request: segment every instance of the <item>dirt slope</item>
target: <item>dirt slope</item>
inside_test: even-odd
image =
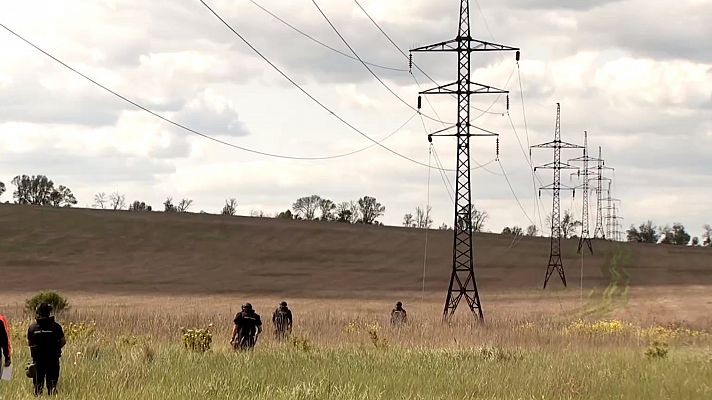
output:
[[[421,287],[425,236],[423,230],[388,227],[357,226],[335,223],[307,222],[191,214],[137,213],[79,209],[59,209],[6,205],[0,205],[0,279],[3,291],[31,291],[49,287],[62,290],[102,293],[224,293],[285,294],[307,296],[365,295],[372,293],[419,291]],[[584,280],[586,287],[606,285],[611,278],[610,268],[629,276],[632,286],[665,285],[712,285],[712,253],[710,249],[647,245],[618,244],[595,241],[596,255],[586,257]],[[537,288],[541,284],[548,259],[549,241],[545,238],[525,238],[513,243],[511,236],[481,234],[476,237],[477,264],[476,271],[481,291],[488,292]],[[426,291],[442,291],[448,283],[452,244],[451,232],[430,231],[426,279]],[[580,260],[576,253],[576,240],[564,242],[564,261],[571,282],[578,285]],[[558,279],[552,281],[555,288],[560,286]],[[620,260],[616,263],[610,263],[615,256]]]

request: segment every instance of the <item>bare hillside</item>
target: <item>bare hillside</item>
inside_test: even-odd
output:
[[[285,294],[315,297],[345,295],[355,296],[376,293],[420,291],[422,282],[425,231],[414,229],[192,214],[137,213],[79,209],[60,209],[6,205],[0,205],[0,267],[3,291],[30,291],[47,288],[95,293],[226,293]],[[595,256],[586,255],[584,281],[587,288],[609,283],[612,268],[634,286],[663,285],[712,284],[712,253],[710,249],[647,245],[618,244],[595,241]],[[523,238],[513,242],[511,235],[480,234],[476,239],[477,262],[476,272],[481,291],[486,292],[532,289],[540,286],[548,259],[549,241],[545,238]],[[430,231],[426,276],[426,290],[440,292],[447,286],[452,250],[451,232]],[[576,253],[576,240],[564,243],[565,262],[571,283],[578,284],[581,259]],[[557,278],[552,280],[552,287],[561,287]]]

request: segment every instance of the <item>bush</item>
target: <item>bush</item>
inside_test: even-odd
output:
[[[211,323],[206,329],[189,329],[181,328],[182,340],[185,348],[193,351],[202,353],[210,350],[212,341],[212,334],[210,331],[213,325]]]
[[[57,313],[68,310],[70,306],[67,298],[56,292],[52,291],[44,291],[46,292],[41,292],[26,300],[25,308],[28,313],[34,314],[37,306],[43,303],[47,303],[51,304],[55,313]]]
[[[654,341],[646,350],[645,355],[650,359],[663,359],[667,357],[669,350],[668,344],[664,342]]]

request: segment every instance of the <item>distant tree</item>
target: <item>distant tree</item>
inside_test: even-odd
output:
[[[295,218],[290,210],[286,210],[286,211],[278,213],[275,218],[280,219],[282,219],[291,220]]]
[[[505,235],[523,236],[523,230],[522,228],[517,226],[512,226],[514,227],[506,227],[502,230],[502,234]]]
[[[23,175],[14,177],[12,182],[18,189],[12,194],[18,204],[25,204],[45,206],[64,207],[69,207],[78,203],[76,199],[68,187],[61,185],[57,188],[54,187],[54,183],[44,175],[30,176]]]
[[[405,227],[414,227],[416,226],[414,216],[413,218],[413,214],[410,213],[406,213],[403,218],[402,226],[403,225]]]
[[[91,206],[95,208],[105,209],[109,201],[105,192],[99,192],[94,195],[94,204]]]
[[[638,232],[640,237],[640,241],[644,243],[657,243],[659,236],[656,232],[657,228],[653,223],[653,222],[649,220],[639,226]]]
[[[447,224],[443,222],[439,227],[438,229],[441,230],[446,230],[450,229],[448,225]]]
[[[537,236],[538,232],[538,230],[537,226],[532,224],[528,226],[526,232],[526,236]]]
[[[312,195],[297,199],[292,205],[292,209],[297,218],[307,220],[314,220],[316,217],[316,212],[320,205],[321,197],[317,195]]]
[[[433,207],[427,206],[425,211],[419,207],[416,208],[416,212],[415,221],[417,228],[426,229],[431,229],[433,221],[430,215]]]
[[[336,213],[336,221],[344,223],[351,223],[353,215],[351,208],[351,202],[342,202],[337,205],[335,213]]]
[[[692,238],[689,244],[692,246],[698,246],[700,245],[700,241],[698,237],[696,236]]]
[[[185,199],[181,199],[181,200],[176,208],[176,211],[180,213],[187,213],[189,208],[193,205],[193,200],[183,198]]]
[[[685,227],[680,223],[674,223],[672,229],[673,237],[672,244],[679,245],[686,245],[690,242],[691,236],[685,231]]]
[[[336,204],[331,200],[322,198],[319,202],[319,207],[321,215],[321,221],[334,221],[335,217]]]
[[[577,227],[581,225],[580,221],[576,221],[574,217],[567,209],[561,219],[561,233],[563,238],[568,238],[572,237],[575,233]]]
[[[2,195],[6,190],[5,184],[2,182],[0,182],[0,196],[2,196]]]
[[[487,211],[475,209],[474,204],[471,209],[472,227],[472,232],[482,232],[484,228],[486,222],[489,217]]]
[[[130,204],[128,208],[128,211],[135,212],[148,212],[152,211],[152,207],[144,202],[140,201],[137,200]]]
[[[703,227],[702,246],[712,246],[712,225],[706,223]]]
[[[358,200],[358,204],[360,215],[359,222],[365,224],[373,224],[377,222],[376,219],[379,217],[384,215],[385,211],[385,206],[384,206],[376,200],[376,198],[368,196],[364,196]]]
[[[109,197],[109,205],[111,209],[116,210],[120,210],[124,209],[126,205],[125,197],[126,196],[117,192],[113,192]]]
[[[250,216],[254,218],[268,218],[269,216],[262,210],[258,210],[252,209],[250,212]]]
[[[642,242],[642,240],[639,232],[634,225],[631,225],[629,229],[626,231],[627,237],[627,241],[630,242]]]
[[[177,212],[177,209],[175,205],[174,205],[172,201],[172,197],[168,197],[164,202],[163,204],[164,206],[164,212]]]
[[[60,185],[57,189],[52,191],[50,195],[50,205],[54,207],[70,207],[73,205],[77,204],[77,200],[69,188],[62,185]]]
[[[225,204],[221,212],[221,215],[234,216],[236,215],[237,209],[237,201],[235,198],[225,199]]]

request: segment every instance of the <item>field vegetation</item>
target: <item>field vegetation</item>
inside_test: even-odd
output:
[[[579,305],[574,296],[559,293],[551,296],[562,303],[548,310],[553,314],[515,312],[503,318],[496,308],[484,326],[471,324],[465,313],[461,313],[448,325],[441,322],[439,304],[434,296],[410,305],[411,322],[402,328],[387,325],[388,303],[362,299],[323,301],[302,299],[293,301],[298,323],[290,340],[280,343],[271,337],[269,323],[254,352],[236,353],[228,345],[231,314],[237,308],[229,298],[215,297],[203,300],[180,297],[111,298],[106,296],[78,297],[71,310],[61,314],[69,342],[64,352],[60,398],[76,399],[456,399],[709,399],[712,394],[712,337],[706,327],[670,322],[643,326],[617,319],[577,318]],[[16,364],[22,366],[28,359],[27,349],[22,346],[26,315],[20,302],[10,307]],[[31,399],[30,380],[17,376],[11,383],[0,385],[4,398]],[[185,345],[182,332],[193,328],[211,331],[208,351]],[[267,317],[276,300],[267,298],[256,299],[257,310]],[[583,306],[591,310],[602,300],[592,291]],[[528,300],[538,301],[535,294],[529,294]]]

